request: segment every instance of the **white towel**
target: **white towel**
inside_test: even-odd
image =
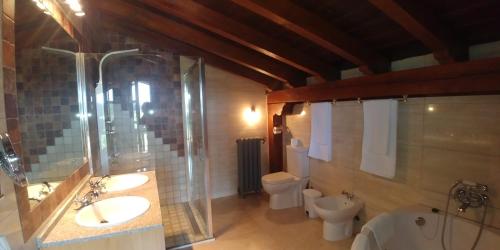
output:
[[[394,220],[392,216],[387,213],[383,213],[378,215],[369,221],[363,226],[361,231],[371,231],[374,237],[376,242],[379,249],[385,249],[381,248],[395,235],[395,229]]]
[[[361,233],[359,234],[357,234],[351,247],[351,250],[371,250],[370,248],[369,241],[367,236]]]
[[[397,125],[398,109],[398,102],[395,100],[375,100],[373,101],[366,101],[363,103],[364,121],[363,143],[362,152],[361,170],[377,175],[388,178],[394,178],[396,170]]]
[[[311,104],[311,135],[309,151],[309,155],[310,157],[326,161],[330,161],[332,158],[332,106],[330,102],[326,102],[322,103],[315,103]]]
[[[11,250],[10,246],[9,245],[5,236],[0,236],[0,250]]]

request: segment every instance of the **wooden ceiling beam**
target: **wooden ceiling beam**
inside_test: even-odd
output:
[[[300,86],[305,84],[305,74],[271,58],[251,51],[228,42],[209,35],[185,24],[173,20],[164,16],[154,13],[129,2],[121,0],[91,0],[87,3],[92,7],[109,14],[121,17],[126,20],[129,20],[152,31],[157,32],[174,39],[180,40],[193,46],[217,55],[283,82],[289,87],[296,86]]]
[[[131,36],[139,41],[150,44],[160,49],[185,56],[202,57],[205,61],[208,64],[249,79],[266,86],[268,91],[283,89],[283,83],[275,79],[243,66],[213,54],[184,43],[165,36],[158,33],[152,32],[136,25],[128,23],[123,20],[116,22],[117,20],[111,17],[107,16],[105,17],[101,17],[101,27],[107,30],[114,30],[120,33]]]
[[[467,60],[468,58],[468,48],[452,35],[447,27],[444,26],[437,20],[432,12],[424,9],[419,5],[406,0],[370,0],[371,4],[373,5],[423,43],[426,47],[430,49],[439,63],[443,64]]]
[[[268,103],[303,102],[309,102],[328,101],[333,99],[340,100],[354,100],[357,98],[369,99],[402,97],[404,95],[411,97],[432,96],[470,95],[493,94],[500,94],[500,58],[493,58],[443,65],[393,72],[372,76],[368,76],[336,81],[332,84],[314,85],[286,90],[274,91],[268,94]]]
[[[185,21],[196,25],[202,28],[254,50],[314,76],[320,77],[324,80],[337,80],[339,76],[339,71],[323,62],[317,59],[303,53],[281,41],[276,40],[254,28],[242,23],[240,23],[196,2],[192,0],[174,1],[138,0],[140,2],[170,15],[175,16]]]
[[[366,45],[313,14],[294,4],[286,0],[277,1],[261,0],[231,0],[236,4],[279,25],[284,28],[297,34],[330,51],[352,63],[359,66],[361,71],[366,74],[387,72],[389,68],[389,64],[388,60],[371,49]]]

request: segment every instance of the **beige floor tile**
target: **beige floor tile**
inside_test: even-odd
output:
[[[349,250],[352,243],[352,238],[347,240],[336,242],[328,242],[322,238],[322,221],[319,219],[308,219],[305,215],[302,208],[295,208],[280,210],[278,211],[269,209],[268,198],[264,195],[253,195],[242,199],[235,197],[228,197],[212,200],[215,241],[201,244],[186,248],[184,249],[207,250],[233,250],[237,249],[246,250],[314,250],[318,249]]]

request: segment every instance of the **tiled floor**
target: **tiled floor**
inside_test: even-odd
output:
[[[171,248],[177,246],[183,245],[199,241],[204,239],[204,237],[197,225],[190,208],[187,203],[176,203],[178,204],[169,205],[161,207],[162,212],[163,224],[165,229],[165,233],[166,249]]]
[[[329,242],[322,239],[322,221],[319,219],[308,219],[303,212],[303,208],[294,208],[277,211],[269,209],[267,198],[263,195],[252,195],[242,199],[235,197],[229,197],[212,200],[214,232],[216,240],[212,242],[199,244],[185,249],[206,250],[290,250],[319,250],[323,249],[338,250],[349,250],[353,239],[336,242]]]

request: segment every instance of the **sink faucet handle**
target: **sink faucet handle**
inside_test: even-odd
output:
[[[350,200],[355,197],[354,196],[352,193],[351,193],[344,190],[342,190],[341,194],[344,195]]]

